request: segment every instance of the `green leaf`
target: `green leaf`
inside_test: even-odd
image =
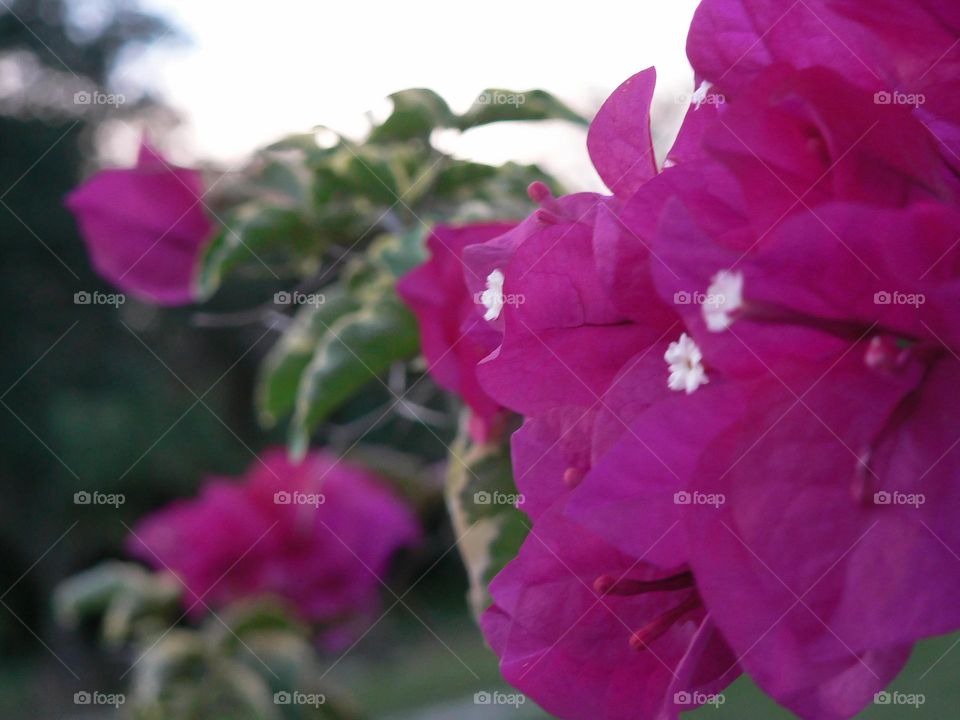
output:
[[[304,132],[289,135],[278,140],[265,147],[264,150],[268,152],[284,152],[294,150],[301,151],[305,153],[318,149],[315,132]]]
[[[310,198],[310,189],[311,175],[303,164],[280,159],[263,153],[263,161],[254,180],[254,189],[260,193],[261,197],[274,197],[279,202],[291,202],[299,206],[306,206]]]
[[[325,303],[317,305],[303,305],[297,313],[291,326],[271,349],[261,365],[255,389],[255,400],[261,424],[270,428],[282,417],[293,411],[301,378],[327,329],[344,315],[359,309],[359,302],[338,287],[323,294]]]
[[[448,127],[454,125],[455,117],[446,102],[434,91],[423,88],[412,88],[391,94],[389,98],[393,104],[393,111],[384,123],[372,130],[369,137],[370,142],[379,143],[401,141],[418,138],[426,140],[434,129],[441,127]]]
[[[493,578],[517,553],[528,532],[526,516],[514,506],[517,496],[513,478],[508,444],[472,445],[462,433],[451,449],[446,492],[447,503],[457,537],[459,550],[467,571],[470,585],[469,596],[470,605],[477,618],[491,603],[487,588]]]
[[[147,705],[160,700],[169,686],[178,680],[194,677],[202,673],[207,659],[207,649],[203,638],[195,631],[179,628],[175,628],[151,642],[147,641],[145,647],[139,652],[140,661],[133,666],[134,671],[131,689],[135,703]]]
[[[497,167],[473,163],[456,162],[443,170],[435,183],[434,196],[444,217],[458,222],[526,217],[535,207],[527,194],[527,188],[534,181],[543,181],[557,194],[562,194],[562,189],[557,181],[537,165],[525,165],[509,162]]]
[[[112,561],[103,563],[61,582],[55,590],[53,598],[54,611],[59,623],[67,627],[73,627],[83,619],[102,615],[117,596],[129,592],[138,587],[145,587],[150,581],[150,575],[141,565]]]
[[[148,634],[158,627],[161,631],[169,626],[171,619],[176,617],[183,590],[182,583],[169,573],[155,573],[150,575],[149,581],[127,589],[113,597],[102,618],[101,635],[105,643],[110,647],[117,648],[135,637]]]
[[[279,253],[296,257],[316,253],[319,249],[318,238],[301,211],[295,208],[270,205],[254,202],[238,207],[231,213],[219,235],[211,242],[202,258],[198,281],[201,297],[209,297],[219,286],[227,272],[242,263],[261,270],[265,274],[270,272],[269,258]]]
[[[550,93],[537,89],[520,92],[496,88],[488,88],[481,93],[468,111],[459,117],[457,125],[462,130],[494,122],[511,121],[546,120],[551,119],[564,120],[587,126],[588,121]]]
[[[215,644],[241,643],[248,633],[265,632],[290,632],[301,635],[309,635],[308,629],[299,618],[295,610],[279,597],[265,596],[256,596],[235,601],[218,612],[218,618],[210,618],[207,622],[206,630],[213,639]]]
[[[379,297],[377,302],[366,303],[360,310],[346,314],[327,327],[301,380],[291,427],[291,450],[294,455],[302,457],[306,451],[311,431],[320,423],[367,384],[382,374],[394,363],[414,356],[419,350],[418,328],[414,317],[401,303],[392,288]]]
[[[369,145],[355,145],[351,143],[344,143],[344,147],[337,159],[337,168],[346,182],[346,191],[350,193],[352,201],[365,200],[376,205],[392,206],[403,191],[402,185],[406,180],[406,172],[397,155],[387,149]]]
[[[466,161],[454,161],[447,165],[437,177],[434,188],[436,193],[441,196],[465,195],[478,186],[496,177],[498,170],[496,166]]]
[[[169,625],[169,615],[174,612],[182,594],[182,585],[173,577],[165,573],[151,573],[137,564],[107,561],[62,582],[55,590],[53,601],[58,622],[66,627],[74,627],[84,619],[96,619],[100,621],[101,635],[108,645],[116,647],[155,624]]]
[[[183,637],[164,637],[146,653],[136,667],[129,700],[134,717],[146,720],[176,718],[180,720],[280,720],[286,716],[281,706],[275,703],[268,683],[260,675],[245,664],[223,657],[212,655],[196,633],[185,633],[190,647],[181,642]]]
[[[384,235],[378,238],[370,247],[367,254],[367,259],[370,264],[383,271],[392,277],[398,279],[423,262],[427,258],[424,240],[424,230],[420,226],[410,231],[399,235]]]

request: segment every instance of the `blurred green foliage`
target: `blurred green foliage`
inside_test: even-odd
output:
[[[486,91],[469,111],[457,116],[440,96],[427,89],[413,88],[391,94],[392,112],[359,143],[324,128],[286,138],[260,151],[238,177],[227,179],[218,200],[225,224],[205,254],[201,275],[201,289],[207,297],[243,278],[281,274],[300,282],[267,296],[262,306],[238,315],[277,328],[282,334],[262,365],[256,392],[258,417],[268,429],[290,414],[289,444],[294,455],[306,453],[312,434],[349,402],[365,394],[378,377],[400,406],[401,396],[381,380],[391,369],[405,366],[411,376],[420,374],[409,363],[420,349],[416,321],[394,292],[397,280],[425,258],[424,240],[432,224],[523,217],[531,206],[525,190],[534,179],[557,183],[535,165],[486,165],[459,159],[434,147],[433,134],[438,129],[466,129],[491,122],[556,119],[583,123],[583,119],[545,91]],[[501,104],[502,97],[531,98],[529,103]],[[331,434],[322,432],[316,437],[329,443]],[[291,305],[297,308],[292,321],[286,313]],[[418,449],[417,443],[403,443],[408,450]],[[443,448],[442,433],[433,433]]]
[[[470,605],[476,619],[490,605],[491,599],[487,589],[490,581],[517,553],[529,530],[528,518],[516,507],[517,493],[513,478],[509,446],[504,443],[485,445],[474,445],[463,431],[452,447],[450,454],[446,492],[447,503],[470,584]]]
[[[135,660],[131,666],[129,690],[124,695],[123,712],[136,720],[351,720],[360,716],[351,704],[318,682],[324,671],[307,629],[280,602],[262,598],[236,603],[216,614],[209,614],[197,628],[180,626],[182,588],[176,578],[164,573],[153,574],[134,564],[106,562],[62,583],[54,599],[59,622],[75,630],[83,621],[97,625],[104,644],[115,649],[128,648]]]
[[[0,361],[2,432],[0,436],[0,476],[4,492],[0,508],[0,643],[2,647],[0,715],[10,717],[59,717],[80,685],[60,661],[73,668],[84,681],[105,688],[116,686],[91,650],[55,627],[49,607],[53,588],[64,577],[116,551],[129,523],[160,502],[192,491],[202,471],[242,469],[248,455],[232,433],[252,443],[254,427],[247,409],[253,367],[240,365],[213,387],[219,377],[248,347],[247,338],[197,332],[182,313],[163,314],[131,302],[121,308],[73,304],[76,291],[110,290],[90,270],[84,247],[61,200],[75,186],[93,152],[94,139],[106,121],[131,122],[159,111],[147,97],[133,97],[119,109],[75,105],[72,94],[79,89],[109,89],[116,78],[118,58],[135,47],[156,41],[170,31],[164,23],[121,0],[99,2],[100,21],[93,25],[78,20],[79,3],[53,0],[11,0],[0,6],[0,59],[25,84],[0,100],[0,237],[4,247],[0,296],[5,353]],[[75,505],[74,494],[81,490],[126,494],[123,506]],[[193,397],[140,340],[199,393],[212,388],[200,406]],[[229,433],[214,414],[232,429]]]

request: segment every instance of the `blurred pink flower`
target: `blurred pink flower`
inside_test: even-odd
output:
[[[142,520],[128,538],[128,552],[159,570],[171,570],[186,586],[185,602],[191,614],[202,615],[205,603],[216,608],[238,599],[264,594],[276,595],[295,606],[304,618],[324,626],[322,638],[330,644],[341,644],[371,619],[377,608],[383,576],[395,551],[418,541],[420,531],[414,514],[375,475],[320,452],[312,452],[299,464],[291,464],[282,447],[264,452],[241,479],[211,478],[196,499],[178,501]]]
[[[475,441],[484,442],[492,438],[502,426],[505,418],[505,410],[480,387],[475,367],[499,342],[498,334],[486,326],[481,291],[471,294],[464,279],[463,252],[469,246],[487,241],[511,230],[516,225],[511,223],[486,223],[461,226],[440,225],[434,228],[427,241],[431,258],[399,280],[397,292],[416,315],[420,328],[422,347],[431,377],[442,387],[460,396],[471,411],[470,432]]]
[[[145,142],[141,147],[137,164],[134,168],[102,170],[67,196],[66,205],[75,216],[95,269],[100,275],[119,288],[145,300],[164,305],[179,305],[193,302],[197,296],[196,279],[201,252],[216,230],[206,214],[202,202],[204,191],[202,176],[199,171],[172,166]]]

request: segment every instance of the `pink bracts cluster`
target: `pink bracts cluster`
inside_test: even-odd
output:
[[[431,241],[434,265],[447,261],[446,310],[419,316],[426,336],[443,323],[446,349],[460,337],[481,338],[440,381],[477,410],[477,396],[523,416],[523,426],[511,438],[515,478],[533,528],[518,557],[493,581],[483,628],[508,680],[556,716],[573,720],[669,718],[711,700],[742,671],[780,703],[804,718],[848,718],[862,710],[898,674],[917,639],[960,629],[960,436],[960,205],[960,6],[946,0],[860,2],[809,0],[788,8],[768,0],[703,0],[687,41],[698,84],[680,134],[661,167],[655,163],[648,118],[656,77],[651,69],[629,79],[608,99],[591,125],[587,150],[611,194],[555,197],[540,183],[529,190],[540,209],[496,238],[488,227],[442,228]],[[423,268],[407,279],[406,297],[426,293]]]
[[[282,447],[263,452],[242,478],[210,478],[195,499],[178,501],[140,521],[128,538],[129,552],[158,570],[173,573],[185,586],[184,604],[194,616],[239,599],[268,595],[276,596],[293,606],[303,619],[317,624],[323,644],[333,647],[342,645],[364,630],[375,617],[391,559],[400,548],[415,544],[421,533],[413,512],[372,473],[319,451],[310,452],[301,463],[292,463]]]

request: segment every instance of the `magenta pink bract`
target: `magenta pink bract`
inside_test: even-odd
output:
[[[499,334],[484,324],[478,291],[471,294],[464,278],[465,267],[463,259],[464,250],[469,246],[490,240],[511,230],[516,225],[509,223],[485,223],[462,226],[436,226],[426,241],[430,259],[403,277],[397,285],[398,294],[416,315],[420,329],[422,350],[428,364],[428,371],[437,384],[461,397],[472,412],[470,428],[472,437],[479,442],[486,442],[494,436],[503,424],[505,410],[481,388],[477,378],[476,366],[499,342]]]
[[[75,217],[95,269],[101,276],[120,289],[148,301],[164,305],[183,305],[197,299],[197,277],[201,253],[215,232],[215,226],[207,216],[203,203],[204,188],[201,172],[172,165],[146,144],[142,144],[137,165],[133,168],[104,170],[94,175],[67,197],[66,204]]]
[[[210,478],[196,499],[176,502],[140,521],[127,540],[129,552],[159,570],[171,570],[186,586],[185,603],[193,615],[202,615],[206,605],[216,608],[235,600],[262,595],[276,595],[294,606],[305,619],[320,624],[324,642],[338,646],[369,622],[376,609],[390,558],[401,548],[417,542],[420,530],[411,510],[372,473],[319,452],[310,452],[301,464],[291,464],[283,448],[264,452],[241,479]]]
[[[482,626],[489,643],[501,658],[501,668],[507,680],[556,716],[573,720],[631,720],[635,718],[677,718],[679,713],[708,701],[739,674],[736,660],[716,630],[700,602],[690,576],[680,567],[668,572],[617,551],[564,517],[562,501],[542,515],[516,558],[494,580],[490,589],[496,604],[482,617]],[[644,648],[635,647],[642,636]]]

